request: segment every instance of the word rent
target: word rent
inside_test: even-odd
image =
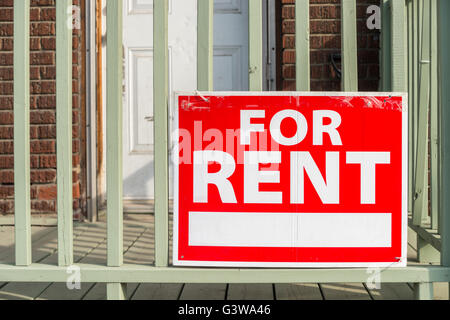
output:
[[[270,170],[261,168],[262,165],[275,165],[290,160],[290,191],[289,198],[291,204],[303,204],[308,201],[305,197],[305,180],[307,176],[323,204],[340,204],[340,165],[359,166],[360,170],[360,180],[352,183],[360,183],[360,204],[376,204],[377,167],[381,165],[389,165],[391,161],[391,152],[346,150],[343,164],[340,151],[324,151],[325,161],[325,169],[323,174],[309,150],[301,151],[301,145],[311,129],[312,137],[312,147],[323,147],[325,137],[329,138],[332,146],[344,146],[339,129],[342,123],[341,115],[337,111],[327,110],[314,110],[312,114],[312,120],[310,124],[300,111],[288,109],[277,112],[270,120],[270,125],[267,129],[261,121],[267,116],[265,110],[240,110],[240,146],[250,146],[253,135],[268,131],[272,139],[281,146],[296,148],[295,151],[284,152],[280,151],[244,151],[243,164],[243,203],[248,204],[283,204],[283,191],[261,191],[261,186],[265,184],[280,184],[280,169],[274,170],[272,166]],[[237,163],[232,154],[219,150],[193,151],[193,203],[207,203],[210,184],[216,187],[223,203],[234,204],[238,203],[235,190],[236,186],[232,183],[231,178],[235,172]],[[296,128],[295,134],[287,137],[282,130],[282,123],[288,119],[295,122]],[[210,170],[211,163],[220,164],[220,169],[215,171]]]

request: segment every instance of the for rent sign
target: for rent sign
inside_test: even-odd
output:
[[[216,93],[206,94],[178,95],[174,124],[175,130],[173,159],[175,168],[174,199],[174,264],[184,266],[298,267],[406,266],[407,194],[407,103],[405,95],[333,94],[308,95],[293,93],[257,93]]]

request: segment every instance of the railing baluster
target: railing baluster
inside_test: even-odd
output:
[[[414,289],[415,299],[418,300],[433,300],[433,283],[427,283],[429,282],[425,283],[418,283],[414,284]]]
[[[438,58],[437,52],[438,44],[438,34],[437,11],[437,0],[431,0],[430,23],[431,50],[430,53],[431,59],[430,72],[431,76],[430,85],[430,105],[431,113],[430,111],[431,123],[431,226],[434,230],[438,229],[439,223],[439,209],[438,202],[439,200],[438,195],[440,175],[439,172],[439,166],[438,151],[439,144],[438,140],[439,136],[439,129],[438,125],[439,121],[438,106],[438,75],[439,73],[437,60]]]
[[[343,91],[352,92],[358,91],[358,74],[357,51],[357,28],[356,5],[356,0],[341,0],[341,24],[342,28],[341,32],[342,44],[342,87]]]
[[[123,146],[122,139],[122,81],[123,77],[122,64],[122,18],[123,5],[122,0],[107,0],[107,7],[107,107],[106,111],[107,157],[107,264],[111,267],[120,267],[123,263],[123,181],[122,150]],[[126,290],[125,285],[116,283],[107,283],[107,295],[108,299],[124,299],[126,295]]]
[[[168,0],[154,0],[154,7],[153,14],[154,24],[153,28],[154,50],[154,112],[155,123],[154,127],[155,163],[155,243],[155,265],[158,267],[164,267],[168,265],[169,236],[168,231],[169,225],[168,220],[169,182],[168,167]]]
[[[31,252],[32,248],[31,239],[31,215],[30,192],[30,90],[30,63],[29,59],[30,53],[30,0],[23,0],[19,1],[14,1],[14,182],[15,204],[15,249],[16,265],[21,266],[27,266],[31,264],[32,259]]]
[[[421,14],[422,10],[422,0],[415,0],[416,4],[416,23],[417,27],[416,32],[416,43],[415,47],[416,53],[415,68],[416,66],[417,72],[415,82],[416,87],[415,89],[416,97],[414,113],[415,120],[414,127],[414,152],[415,150],[414,159],[415,163],[414,168],[416,170],[418,164],[417,163],[418,143],[419,137],[418,133],[419,129],[419,123],[420,101],[420,85],[421,67],[420,63],[421,51],[421,46],[422,36],[421,38],[422,24]],[[414,189],[417,183],[416,179],[416,175],[414,173]],[[414,211],[414,204],[413,209]]]
[[[392,55],[391,53],[392,63],[391,61],[392,69],[392,91],[397,92],[407,92],[407,52],[406,39],[407,41],[406,32],[406,10],[404,1],[391,0],[391,20],[392,26],[391,41]]]
[[[295,6],[296,28],[296,87],[297,91],[310,91],[310,33],[309,0],[296,0]]]
[[[381,6],[382,14],[381,42],[382,65],[381,66],[381,91],[387,92],[391,90],[391,53],[390,38],[391,30],[390,7],[390,0],[382,0]]]
[[[441,114],[440,121],[441,130],[440,157],[441,174],[442,180],[439,197],[440,201],[440,210],[442,214],[440,222],[441,235],[442,237],[441,262],[443,266],[450,267],[450,198],[447,193],[450,188],[450,91],[447,86],[450,82],[450,62],[448,58],[450,55],[450,37],[448,33],[450,29],[450,20],[448,17],[450,10],[450,1],[444,0],[440,0],[438,4],[439,54],[438,52],[439,62],[439,76],[440,88],[439,92],[440,98],[440,110]]]
[[[213,0],[204,0],[202,1],[198,1],[198,53],[197,68],[198,66],[197,75],[197,88],[201,91],[213,91],[213,26],[214,4]]]
[[[72,194],[73,190],[72,181],[72,30],[68,24],[71,23],[72,11],[72,0],[60,0],[56,2],[56,115],[57,137],[57,200],[58,222],[58,262],[60,266],[68,266],[73,264],[73,201]]]
[[[420,30],[421,38],[421,49],[419,62],[420,66],[419,106],[418,137],[415,179],[415,199],[413,209],[413,225],[421,225],[428,216],[428,136],[428,129],[430,93],[430,4],[429,0],[421,0],[422,4],[421,17],[420,15],[422,29]]]
[[[407,1],[407,15],[408,19],[407,34],[408,56],[408,104],[409,106],[408,123],[409,128],[408,133],[408,195],[413,195],[414,186],[413,188],[414,174],[414,133],[413,129],[414,125],[414,115],[413,111],[414,99],[414,48],[413,50],[414,42],[414,34],[413,30],[414,26],[413,12],[413,1]],[[408,199],[408,212],[412,212],[413,208],[413,197],[409,196]]]
[[[391,58],[391,65],[392,69],[391,74],[392,78],[391,81],[392,86],[391,90],[395,92],[407,92],[408,88],[408,65],[407,61],[408,57],[407,40],[407,25],[406,6],[405,1],[391,0],[391,51],[392,49]],[[409,148],[411,145],[411,140],[409,140]],[[410,162],[413,158],[409,158]]]
[[[413,188],[409,198],[413,198],[413,195],[415,183],[415,174],[417,146],[417,133],[418,117],[419,73],[419,67],[418,62],[419,58],[419,46],[418,15],[419,9],[418,0],[412,0],[412,37],[413,41],[412,45],[413,57],[412,65],[413,69],[412,80],[412,87],[410,106],[409,111],[411,114],[412,119],[412,123],[409,129],[411,131],[412,139],[410,142],[410,146],[412,150],[412,167],[413,172],[412,179],[410,182]],[[413,210],[413,205],[410,209]]]
[[[248,0],[249,8],[249,91],[263,91],[263,57],[262,34],[262,0]]]

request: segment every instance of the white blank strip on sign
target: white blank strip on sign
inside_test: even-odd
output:
[[[391,247],[391,213],[241,213],[219,212],[189,212],[189,246],[245,247],[313,247],[322,248],[326,247],[345,248],[372,248]]]

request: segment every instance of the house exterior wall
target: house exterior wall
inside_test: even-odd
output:
[[[56,212],[56,108],[55,94],[56,90],[55,43],[55,0],[31,0],[30,20],[31,20],[30,68],[31,89],[30,121],[31,149],[31,205],[33,214],[51,214]],[[14,199],[13,114],[13,2],[18,0],[0,0],[0,216],[14,213]],[[73,33],[73,190],[75,219],[83,214],[85,205],[84,180],[85,170],[83,145],[83,92],[82,69],[83,51],[81,30],[75,29]],[[73,4],[80,7],[82,0],[74,0]]]
[[[310,40],[311,54],[311,91],[337,91],[341,90],[340,80],[331,63],[331,55],[341,53],[341,41],[340,0],[310,0],[310,30],[311,36]],[[380,0],[357,0],[358,57],[359,91],[378,91],[380,74],[379,69],[379,56],[380,30],[368,30],[367,21],[370,15],[365,12],[370,5],[380,5]],[[278,79],[278,90],[295,91],[296,86],[295,75],[295,0],[277,0],[279,7],[279,20],[281,24],[279,47],[279,57],[278,61],[280,65]]]

